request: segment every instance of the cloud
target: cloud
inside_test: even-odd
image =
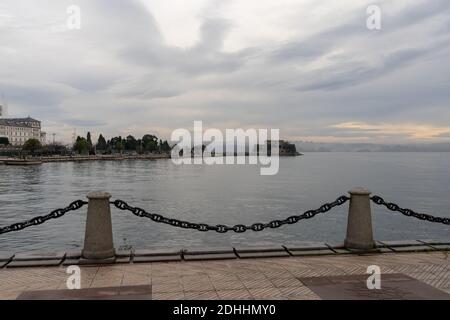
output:
[[[378,142],[389,140],[400,142],[415,140],[448,140],[450,65],[450,4],[447,0],[425,1],[379,1],[382,11],[382,31],[366,30],[366,7],[372,2],[343,0],[335,3],[326,0],[246,1],[221,1],[193,0],[188,7],[182,0],[157,1],[153,0],[50,0],[40,3],[23,0],[4,0],[0,6],[0,93],[5,94],[11,116],[31,115],[42,120],[44,124],[62,140],[70,141],[74,128],[80,133],[90,131],[111,135],[129,133],[141,134],[156,131],[168,138],[172,129],[192,126],[193,120],[202,120],[206,126],[222,128],[233,126],[246,128],[258,126],[280,128],[282,137],[287,139],[302,138]],[[65,25],[67,17],[66,8],[72,4],[81,6],[82,30],[67,30]]]

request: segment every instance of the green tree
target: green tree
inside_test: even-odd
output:
[[[118,140],[117,140],[114,146],[114,148],[122,154],[124,147],[124,145],[122,139]]]
[[[93,143],[92,145],[91,133],[89,132],[87,133],[87,137],[86,139],[90,147],[92,147]]]
[[[140,139],[138,139],[136,145],[136,151],[140,154],[144,153],[143,152],[143,147],[142,140]]]
[[[126,138],[125,143],[125,150],[129,151],[133,151],[137,150],[138,145],[138,141],[131,135],[130,135]]]
[[[0,137],[0,145],[9,145],[9,139],[6,137]]]
[[[161,143],[161,151],[163,152],[167,152],[171,151],[171,148],[166,139],[165,141]]]
[[[86,154],[88,153],[90,148],[87,139],[78,136],[75,143],[73,147],[74,151],[75,151],[79,154]]]
[[[107,148],[107,144],[106,139],[102,136],[104,135],[100,134],[97,142],[97,149],[100,150],[106,150]]]
[[[33,156],[35,152],[36,151],[42,148],[42,146],[41,142],[37,139],[36,139],[33,138],[26,141],[23,146],[22,149],[26,151],[30,151]]]
[[[158,149],[158,139],[156,136],[147,134],[142,138],[143,148],[145,151],[152,152]]]

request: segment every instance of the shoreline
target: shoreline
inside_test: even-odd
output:
[[[93,161],[111,161],[134,160],[149,160],[166,159],[170,159],[170,154],[153,154],[151,155],[124,155],[120,156],[112,155],[78,156],[57,156],[43,157],[27,158],[27,160],[37,160],[43,163],[64,162],[70,162]],[[16,160],[20,158],[0,157],[0,164],[3,164],[8,161],[12,160]]]

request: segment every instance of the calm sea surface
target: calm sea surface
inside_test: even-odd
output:
[[[48,213],[55,208],[64,207],[74,200],[83,199],[89,191],[102,190],[110,192],[114,199],[121,199],[152,212],[184,220],[214,224],[248,224],[279,219],[320,207],[325,202],[332,201],[355,186],[363,186],[399,205],[432,214],[450,217],[450,153],[310,153],[301,157],[280,159],[280,172],[274,176],[260,176],[258,167],[246,165],[222,166],[194,165],[176,166],[170,160],[64,163],[50,163],[39,166],[19,167],[0,165],[0,227]],[[211,232],[205,233],[157,224],[145,218],[136,217],[129,213],[112,209],[115,246],[154,247],[189,247],[243,245],[268,245],[294,243],[298,241],[344,241],[348,203],[327,213],[306,221],[272,230],[257,232],[219,234]],[[86,211],[86,207],[61,218],[18,232],[0,235],[0,250],[26,251],[39,249],[48,250],[78,248],[82,246]],[[380,240],[450,238],[450,230],[448,226],[420,221],[374,207],[373,215],[375,237]]]

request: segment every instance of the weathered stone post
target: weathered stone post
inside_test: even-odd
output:
[[[82,257],[85,261],[92,262],[113,262],[115,255],[115,251],[113,243],[112,226],[111,217],[110,202],[111,194],[104,192],[92,192],[87,195],[88,200],[89,199],[85,233],[84,247],[82,251]]]
[[[362,188],[355,188],[350,191],[350,202],[348,218],[347,231],[345,242],[345,247],[349,249],[353,249],[366,250],[374,248],[375,244],[373,239],[372,220],[371,215],[370,196],[371,192],[369,190]]]

